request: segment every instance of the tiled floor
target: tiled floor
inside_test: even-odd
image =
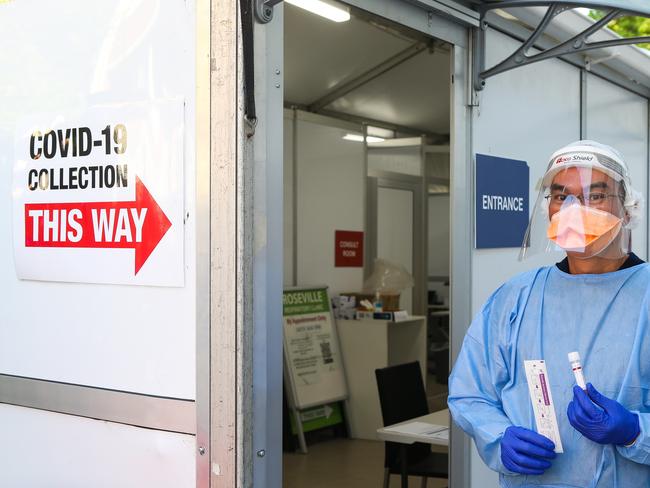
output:
[[[283,462],[284,470],[284,488],[381,488],[383,484],[383,465],[384,447],[383,442],[345,439],[333,439],[316,443],[309,446],[309,453],[305,455],[301,454],[285,453]],[[429,479],[427,488],[438,488],[447,486],[447,480]],[[400,477],[394,474],[391,478],[390,488],[400,488]],[[409,488],[421,488],[421,479],[413,477],[409,481]]]
[[[383,478],[384,444],[380,442],[337,438],[310,444],[308,455],[289,453],[285,453],[283,461],[284,473],[283,488],[383,488]],[[446,408],[447,386],[435,383],[433,376],[429,375],[427,379],[427,393],[431,412]],[[438,488],[447,486],[447,480],[430,479],[426,488]],[[413,477],[409,480],[409,488],[421,488],[421,479]],[[391,479],[390,488],[397,488],[401,487],[399,476],[393,475]],[[433,446],[434,450],[445,452],[446,448]]]

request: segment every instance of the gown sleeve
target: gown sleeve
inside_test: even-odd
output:
[[[500,442],[506,428],[513,425],[504,412],[501,401],[501,390],[508,381],[508,370],[502,349],[499,344],[504,328],[512,315],[509,311],[495,309],[502,308],[495,303],[495,296],[499,293],[498,289],[474,319],[466,335],[460,352],[450,377],[448,405],[454,421],[469,435],[473,438],[481,458],[491,469],[504,474],[513,474],[502,465],[500,451]]]
[[[628,447],[624,446],[616,446],[616,448],[622,456],[630,460],[641,464],[650,465],[650,413],[643,413],[636,411],[631,411],[639,416],[640,434],[632,445]]]

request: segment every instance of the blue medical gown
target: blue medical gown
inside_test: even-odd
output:
[[[519,275],[502,286],[492,295],[471,324],[450,377],[448,403],[454,421],[474,439],[481,457],[490,468],[499,472],[501,486],[636,488],[650,486],[650,344],[649,311],[650,265],[644,264],[606,274],[569,275],[555,266],[542,268]],[[524,360],[545,360],[564,453],[557,456],[552,465],[543,475],[529,476],[510,473],[500,460],[500,440],[506,428],[512,425],[536,430],[524,367]],[[575,381],[567,356],[570,351],[579,351],[586,381],[592,383],[600,392],[639,414],[641,434],[632,447],[597,444],[584,437],[570,425],[566,413]]]

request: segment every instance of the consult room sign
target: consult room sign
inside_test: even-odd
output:
[[[476,248],[498,248],[519,247],[522,243],[529,219],[529,167],[525,161],[516,160],[480,154],[476,154],[476,225],[475,240]]]
[[[364,232],[353,231],[335,230],[335,267],[363,267],[363,262]]]

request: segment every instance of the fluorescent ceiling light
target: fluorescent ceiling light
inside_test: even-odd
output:
[[[367,128],[367,135],[374,136],[386,139],[389,139],[395,137],[395,132],[391,130],[378,127],[370,126],[370,124]]]
[[[345,140],[356,142],[364,142],[364,136],[359,134],[355,134],[349,133],[342,138]],[[369,143],[373,143],[382,142],[386,139],[380,137],[368,136],[367,135],[366,140]]]
[[[350,13],[344,8],[327,0],[285,0],[286,2],[328,19],[335,22],[344,22],[350,20]]]

